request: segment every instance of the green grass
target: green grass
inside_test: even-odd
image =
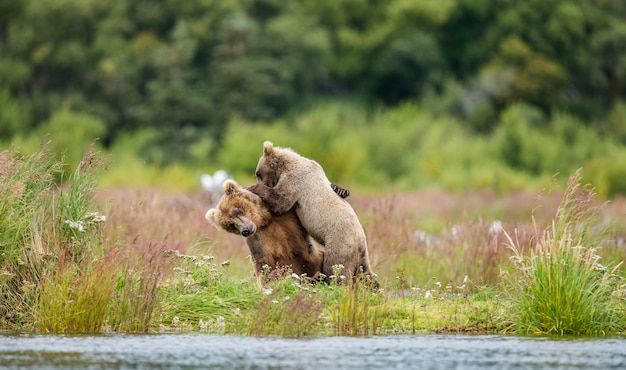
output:
[[[93,196],[98,174],[106,165],[106,159],[90,146],[76,169],[68,175],[61,171],[62,163],[54,160],[46,144],[39,153],[29,156],[21,156],[15,151],[0,152],[0,187],[3,201],[0,206],[0,299],[0,327],[5,330],[63,333],[95,333],[108,326],[111,330],[147,331],[156,303],[156,285],[159,281],[161,258],[157,255],[137,257],[138,252],[133,244],[124,245],[105,238],[104,231],[107,218],[96,211]],[[54,178],[66,178],[65,182],[58,184]]]
[[[502,203],[486,196],[446,198],[435,192],[401,197],[369,196],[349,199],[361,217],[368,239],[371,260],[383,289],[375,290],[360,278],[349,284],[312,284],[286,270],[282,279],[266,283],[254,275],[244,239],[212,228],[204,219],[206,199],[195,194],[173,195],[152,190],[96,192],[97,176],[108,161],[90,148],[77,168],[68,175],[44,145],[39,153],[25,157],[14,151],[0,152],[0,247],[0,329],[21,332],[68,333],[192,331],[221,334],[294,337],[322,335],[372,335],[396,333],[439,332],[574,334],[599,334],[624,333],[626,290],[622,271],[615,261],[622,256],[600,227],[598,206],[591,191],[579,185],[578,172],[569,182],[563,199],[555,204],[556,214],[549,213],[554,198],[542,197],[542,203],[548,210],[537,209],[534,215],[548,226],[529,225],[520,218],[521,208],[532,206],[526,197]],[[471,204],[488,207],[503,221],[496,231],[488,218],[463,216]],[[613,260],[600,265],[603,246],[611,244]]]
[[[551,225],[543,233],[530,253],[524,254],[521,247],[510,238],[511,246],[519,273],[512,277],[513,283],[513,304],[516,332],[550,334],[607,334],[623,330],[626,323],[624,317],[625,309],[623,301],[624,291],[624,279],[616,273],[618,266],[605,266],[601,264],[598,252],[604,242],[603,231],[597,229],[597,208],[593,202],[593,194],[591,190],[579,184],[579,171],[570,178],[564,198]]]
[[[203,256],[175,255],[183,264],[162,288],[165,295],[163,302],[165,307],[160,318],[153,323],[162,331],[199,331],[208,333],[265,336],[299,337],[304,336],[337,335],[355,336],[426,332],[461,332],[490,333],[503,331],[511,324],[506,319],[504,308],[509,303],[493,289],[481,288],[479,293],[469,294],[469,287],[463,286],[448,287],[434,282],[424,289],[410,288],[400,297],[396,288],[386,291],[373,291],[364,279],[352,284],[310,284],[306,278],[292,275],[288,271],[283,278],[263,285],[258,278],[252,277],[239,280],[229,276],[228,269],[213,260],[199,264],[189,262],[201,260]],[[195,276],[202,275],[209,270],[210,284],[204,284]]]
[[[39,283],[53,261],[56,257],[49,241],[55,235],[49,235],[50,223],[49,215],[53,213],[53,204],[49,193],[54,184],[54,176],[60,171],[61,165],[50,159],[49,147],[45,144],[40,152],[28,157],[22,157],[16,150],[0,152],[0,228],[0,295],[2,302],[0,306],[0,326],[12,328],[30,327],[34,321],[35,310],[38,300]]]

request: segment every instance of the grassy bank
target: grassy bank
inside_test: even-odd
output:
[[[489,192],[450,194],[436,190],[394,195],[362,195],[355,191],[349,199],[360,217],[368,237],[370,257],[383,289],[375,292],[363,285],[308,284],[306,278],[285,272],[285,279],[264,285],[254,276],[244,239],[213,228],[203,218],[210,201],[204,192],[182,193],[153,189],[96,189],[97,177],[107,161],[91,148],[75,171],[58,187],[62,164],[54,160],[45,145],[37,154],[25,157],[14,151],[0,152],[0,186],[3,202],[0,208],[0,326],[3,330],[60,333],[194,331],[248,335],[369,335],[386,333],[441,332],[588,334],[625,333],[625,271],[617,263],[625,257],[623,242],[626,228],[618,222],[626,207],[621,200],[600,206],[589,189],[581,186],[578,172],[571,177],[565,193],[512,193],[498,196]]]

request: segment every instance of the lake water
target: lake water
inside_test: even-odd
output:
[[[573,339],[487,335],[404,335],[361,337],[328,337],[297,339],[189,334],[160,334],[156,335],[109,335],[87,336],[31,335],[0,335],[0,368],[5,369],[325,369],[561,369],[626,369],[626,338],[583,338]]]

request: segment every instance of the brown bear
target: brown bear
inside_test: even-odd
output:
[[[348,202],[337,196],[330,186],[330,182],[321,166],[313,160],[304,157],[289,148],[274,147],[272,142],[266,141],[263,148],[263,154],[259,160],[256,171],[257,183],[248,189],[260,196],[272,212],[279,215],[294,209],[300,221],[306,230],[315,240],[326,247],[322,271],[328,279],[338,269],[339,274],[349,278],[361,272],[372,276],[365,233],[355,212]]]
[[[244,236],[251,253],[257,275],[261,275],[263,271],[263,266],[267,265],[270,269],[269,279],[275,278],[280,271],[288,267],[296,274],[301,275],[305,274],[314,281],[318,278],[323,263],[324,247],[311,239],[299,220],[294,210],[289,211],[279,215],[273,215],[263,201],[255,194],[245,188],[238,186],[233,180],[228,180],[223,184],[224,194],[215,208],[209,209],[205,216],[207,220],[216,226],[228,232]],[[333,184],[332,189],[341,196],[349,196],[349,191]]]

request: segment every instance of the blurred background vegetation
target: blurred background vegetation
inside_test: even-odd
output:
[[[448,190],[492,189],[499,193],[545,186],[556,172],[566,176],[583,166],[583,181],[591,183],[601,197],[611,197],[626,193],[626,2],[611,0],[385,0],[291,0],[113,0],[0,0],[0,149],[15,147],[26,153],[33,153],[47,134],[54,149],[74,169],[93,138],[100,138],[98,145],[113,156],[113,168],[100,180],[107,186],[163,186],[185,191],[199,186],[198,174],[224,168],[242,183],[251,182],[263,140],[272,140],[278,146],[289,146],[323,164],[333,182],[369,191],[408,190],[437,186]]]

